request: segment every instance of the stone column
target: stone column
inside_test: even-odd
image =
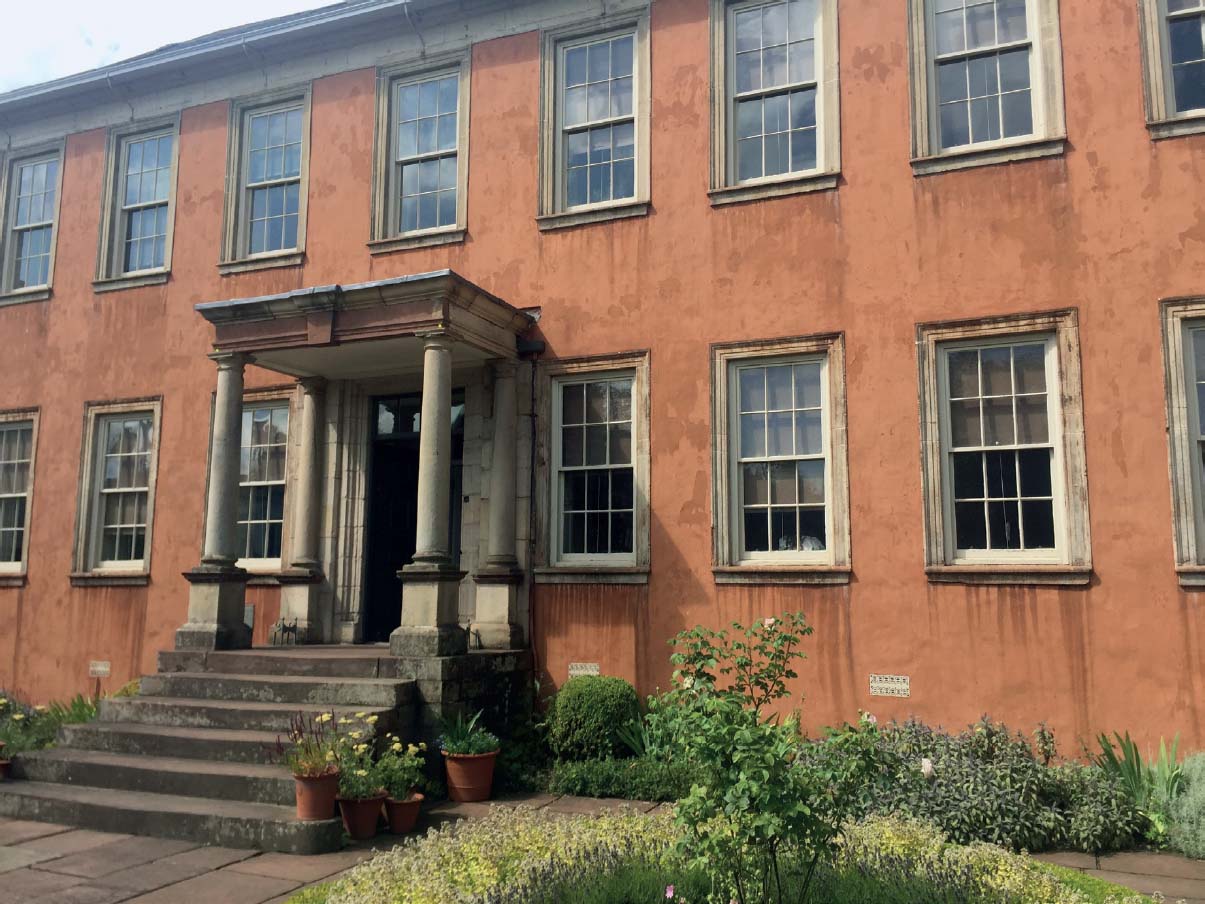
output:
[[[476,574],[476,618],[471,629],[486,649],[514,649],[522,646],[523,631],[518,622],[518,588],[523,579],[516,554],[516,489],[517,421],[515,361],[499,361],[494,364],[494,412],[486,566]]]
[[[320,586],[323,579],[318,550],[318,531],[322,491],[322,448],[320,430],[324,412],[325,382],[322,378],[306,378],[298,381],[302,392],[297,457],[293,487],[293,534],[288,566],[279,577],[282,587],[280,620],[287,625],[297,625],[297,643],[321,641],[321,623],[318,605]]]
[[[211,442],[204,542],[200,566],[184,574],[190,585],[188,621],[176,633],[176,649],[233,649],[250,647],[250,631],[244,623],[246,572],[237,567],[237,505],[242,414],[243,379],[247,356],[240,354],[216,353],[210,356],[217,363],[218,373]]]
[[[452,566],[449,545],[451,458],[451,401],[452,395],[451,340],[441,335],[425,336],[422,402],[420,422],[416,547],[413,563],[399,573],[403,586],[401,625],[390,636],[391,655],[409,657],[451,656],[466,652],[468,636],[459,623],[459,583],[465,574]]]

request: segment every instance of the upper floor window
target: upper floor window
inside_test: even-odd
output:
[[[837,52],[837,5],[835,0],[741,0],[713,0],[715,48],[713,131],[713,204],[835,186],[839,163],[839,102]]]
[[[1015,145],[1063,138],[1064,129],[1057,0],[913,0],[913,51],[924,54],[920,77],[914,79],[914,151],[917,158],[953,155],[961,158],[960,166],[1040,155],[1032,148],[1018,154]],[[1039,153],[1057,153],[1063,148],[1060,141]],[[983,151],[982,157],[966,158],[966,153]]]
[[[714,500],[718,514],[715,530],[716,579],[722,583],[760,583],[772,575],[777,583],[836,583],[848,580],[849,558],[848,499],[844,415],[843,341],[837,335],[722,345],[713,348],[714,400],[717,434]]]
[[[11,414],[0,414],[0,576],[23,573],[27,559],[27,539],[31,509],[30,500],[32,489],[36,418],[32,413],[18,412]]]
[[[279,264],[282,257],[291,262],[303,250],[306,209],[306,178],[308,157],[309,90],[298,94],[285,96],[274,102],[235,102],[231,143],[231,164],[233,168],[229,183],[237,188],[227,196],[227,263],[258,260],[261,265]]]
[[[647,200],[648,164],[646,149],[648,125],[647,74],[647,19],[600,32],[547,37],[546,51],[547,101],[549,130],[546,134],[545,161],[546,173],[542,212],[554,216],[541,222],[543,228],[597,219],[601,210],[603,218],[644,212],[643,207],[631,209],[631,205]]]
[[[460,240],[466,225],[469,60],[466,54],[434,62],[427,60],[421,72],[408,68],[383,70],[378,77],[382,90],[378,126],[379,163],[372,243],[375,251]]]
[[[3,292],[16,293],[49,288],[52,277],[59,188],[61,151],[56,149],[13,159],[7,173],[6,231],[3,241]]]
[[[1073,315],[1058,313],[985,322],[921,327],[922,385],[922,447],[925,452],[928,567],[933,579],[977,579],[1015,583],[1086,583],[1090,562],[1077,343]]]
[[[1148,120],[1154,137],[1160,138],[1205,131],[1205,0],[1140,0],[1143,16],[1143,36]]]
[[[176,163],[176,123],[114,131],[110,138],[110,181],[106,188],[106,220],[102,225],[101,257],[98,268],[96,288],[101,291],[117,281],[117,287],[163,281],[170,266],[170,257]]]
[[[244,407],[242,420],[238,520],[238,547],[241,560],[280,560],[283,536],[289,409],[288,402],[284,402]]]

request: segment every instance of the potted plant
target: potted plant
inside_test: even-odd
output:
[[[478,725],[482,715],[481,711],[466,722],[461,714],[455,721],[444,721],[440,744],[446,764],[449,797],[455,802],[468,802],[488,800],[490,796],[496,758],[500,748],[500,742],[496,736]]]
[[[290,721],[287,746],[278,738],[277,743],[278,757],[288,767],[294,778],[297,819],[305,821],[334,819],[336,796],[338,792],[340,769],[337,756],[337,735],[331,726],[332,714],[324,713],[310,719],[300,713]]]
[[[425,743],[404,745],[396,736],[389,734],[386,738],[386,745],[377,762],[382,784],[387,794],[385,808],[392,834],[404,834],[414,830],[424,796],[416,790],[424,769]]]
[[[346,833],[355,841],[368,840],[375,836],[386,794],[383,787],[379,768],[373,758],[372,745],[373,734],[371,730],[357,729],[340,735],[338,757],[340,764],[338,801]]]
[[[4,758],[4,749],[6,745],[4,741],[0,741],[0,782],[6,781],[8,779],[11,764],[9,759]]]

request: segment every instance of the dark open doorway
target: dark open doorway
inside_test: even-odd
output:
[[[407,394],[374,398],[372,404],[372,440],[370,453],[367,533],[368,537],[364,589],[364,643],[384,642],[400,623],[401,585],[396,572],[412,561],[416,546],[417,493],[421,394]],[[462,474],[464,439],[464,390],[454,390],[452,402],[452,459],[449,542],[453,564],[458,564],[460,555]]]

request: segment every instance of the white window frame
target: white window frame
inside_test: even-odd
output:
[[[1176,107],[1170,49],[1169,15],[1166,0],[1139,0],[1143,61],[1144,91],[1148,129],[1152,138],[1156,140],[1205,133],[1205,108],[1180,111]]]
[[[908,0],[909,6],[913,141],[912,146],[912,164],[914,175],[920,176],[978,166],[1019,161],[1062,154],[1066,146],[1065,110],[1060,29],[1059,0],[1027,0],[1027,43],[1031,46],[1030,77],[1033,124],[1033,134],[943,149],[940,143],[935,48],[931,38],[934,33],[934,0]]]
[[[93,285],[94,291],[103,292],[139,286],[166,283],[171,269],[179,154],[179,115],[167,119],[147,121],[113,128],[108,133],[101,220],[96,273]],[[123,267],[128,212],[124,204],[124,182],[130,144],[153,137],[172,137],[172,143],[164,258],[163,267],[126,272]]]
[[[949,525],[945,538],[945,553],[947,560],[957,564],[1011,564],[1020,563],[1057,565],[1065,560],[1067,554],[1066,485],[1064,477],[1062,412],[1059,404],[1058,379],[1058,352],[1056,338],[1053,333],[1039,333],[1031,336],[1004,336],[943,343],[938,347],[940,399],[941,479],[945,524]],[[956,450],[951,443],[949,361],[952,352],[973,349],[977,350],[1040,343],[1044,346],[1047,424],[1052,455],[1051,468],[1055,547],[1049,550],[963,550],[957,548],[951,459]],[[1000,446],[1001,452],[1025,448],[1023,443]]]
[[[84,417],[84,441],[72,581],[78,584],[107,582],[144,584],[149,576],[151,564],[159,450],[161,445],[162,399],[154,398],[107,403],[88,403]],[[100,519],[102,515],[101,472],[103,465],[101,430],[110,420],[148,414],[152,420],[152,445],[150,454],[147,495],[146,532],[144,543],[144,554],[141,560],[107,562],[100,559]]]
[[[1077,312],[1068,310],[917,326],[922,478],[925,507],[925,565],[930,580],[937,582],[1002,584],[1087,584],[1091,576],[1091,550]],[[1028,344],[1050,340],[1046,355],[1048,423],[1053,450],[1051,479],[1055,502],[1056,550],[959,551],[956,547],[950,464],[947,355],[953,350],[1001,345]]]
[[[291,508],[294,491],[294,471],[296,456],[295,439],[298,435],[295,429],[296,420],[300,415],[297,405],[297,393],[274,390],[265,390],[246,394],[242,406],[242,412],[258,409],[285,408],[288,413],[288,424],[285,445],[285,468],[282,483],[284,490],[284,506],[282,514],[281,541],[281,556],[276,558],[238,558],[236,565],[255,575],[277,574],[283,569],[291,541]],[[239,488],[240,495],[246,485],[240,481]],[[240,451],[241,447],[241,422],[240,418]]]
[[[0,207],[3,229],[0,233],[0,305],[46,300],[52,295],[65,163],[65,139],[13,151],[3,161],[3,169],[0,178]],[[47,276],[45,285],[15,288],[16,244],[13,238],[18,189],[15,183],[15,173],[20,166],[53,159],[58,161]]]
[[[536,499],[539,540],[536,546],[535,579],[537,583],[596,583],[647,584],[650,561],[650,540],[649,367],[647,351],[612,356],[541,362],[537,379],[537,417],[546,427],[540,431],[538,455],[539,468]],[[560,550],[560,388],[561,384],[610,379],[632,378],[633,553],[561,555]]]
[[[467,231],[471,76],[471,55],[467,50],[427,58],[419,66],[412,63],[380,68],[377,74],[377,113],[374,144],[373,198],[370,252],[376,254],[405,249],[463,242]],[[453,75],[459,78],[457,137],[457,196],[456,221],[452,225],[402,232],[399,227],[400,205],[400,166],[396,157],[398,92],[404,86]]]
[[[541,113],[541,183],[538,225],[542,231],[648,214],[650,194],[650,141],[651,65],[648,9],[644,9],[627,15],[614,15],[592,23],[545,31],[543,36],[541,66],[543,87]],[[633,108],[631,117],[634,124],[634,192],[633,197],[568,207],[565,195],[566,144],[562,122],[563,93],[561,87],[565,51],[572,46],[629,34],[633,35]]]
[[[15,562],[0,562],[0,587],[9,586],[23,586],[28,571],[30,540],[37,460],[40,411],[35,408],[0,412],[0,428],[12,426],[28,425],[31,430],[31,439],[29,473],[24,495],[25,501],[25,515],[22,527],[22,555],[20,560]]]
[[[850,535],[845,356],[843,333],[712,345],[711,373],[713,432],[713,571],[717,584],[843,584],[851,581],[852,565]],[[822,365],[823,435],[825,470],[826,549],[822,551],[775,551],[747,554],[743,551],[740,471],[738,454],[739,428],[737,377],[740,367],[821,361]]]
[[[1161,306],[1169,448],[1169,470],[1171,483],[1175,566],[1180,585],[1186,589],[1205,590],[1205,478],[1199,447],[1202,425],[1198,409],[1196,379],[1205,379],[1205,374],[1196,373],[1193,346],[1193,333],[1205,330],[1205,296],[1164,300]]]
[[[287,89],[231,101],[230,110],[226,192],[225,196],[222,258],[218,269],[223,275],[275,267],[295,266],[303,262],[305,256],[311,129],[311,88],[307,84],[299,88]],[[300,107],[302,115],[302,139],[300,173],[296,180],[289,178],[281,183],[296,181],[299,187],[297,241],[294,247],[251,254],[250,249],[250,214],[248,204],[251,188],[248,184],[250,125],[251,117]]]
[[[840,86],[838,0],[817,0],[817,25],[815,33],[815,65],[817,165],[814,169],[768,176],[741,182],[736,177],[735,111],[736,107],[734,51],[735,16],[739,11],[769,5],[780,0],[711,0],[711,182],[709,196],[713,206],[836,188],[841,168]],[[785,89],[772,89],[771,93],[786,93]]]

